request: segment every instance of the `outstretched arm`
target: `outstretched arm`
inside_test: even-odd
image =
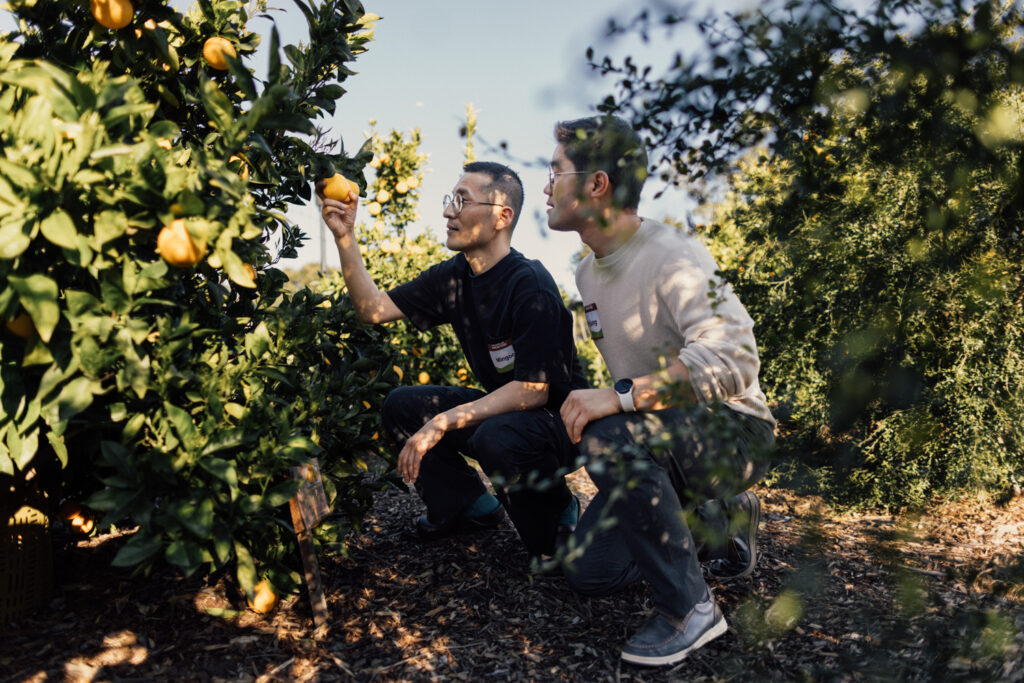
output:
[[[435,416],[407,440],[398,458],[398,470],[408,484],[416,481],[423,456],[441,440],[446,432],[476,425],[491,417],[509,412],[539,408],[547,404],[548,383],[512,381],[474,401],[462,404]]]
[[[402,319],[406,317],[386,293],[380,291],[367,270],[354,235],[354,226],[358,203],[358,197],[353,197],[346,203],[322,197],[323,180],[317,186],[317,191],[321,198],[323,219],[334,237],[340,258],[342,273],[359,321],[371,323],[382,323]]]

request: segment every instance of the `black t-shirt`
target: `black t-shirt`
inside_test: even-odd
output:
[[[489,393],[512,380],[549,383],[548,409],[558,410],[570,390],[588,386],[576,355],[571,314],[565,307],[552,277],[539,261],[529,260],[514,249],[508,255],[483,274],[473,275],[465,256],[461,253],[420,273],[416,278],[389,291],[388,295],[401,311],[422,331],[446,323],[452,325],[474,374]]]

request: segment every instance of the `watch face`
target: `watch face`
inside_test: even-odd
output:
[[[630,379],[621,379],[614,384],[614,389],[618,394],[623,394],[631,392],[633,385],[633,381]]]

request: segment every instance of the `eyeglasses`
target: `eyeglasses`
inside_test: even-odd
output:
[[[494,206],[507,207],[504,204],[478,201],[466,199],[461,195],[445,195],[442,201],[443,211],[447,211],[448,207],[452,207],[455,216],[460,215],[463,209],[465,204],[480,204]]]
[[[553,186],[556,176],[563,175],[589,174],[591,171],[578,171],[556,172],[551,168],[549,168],[548,179],[549,185]]]

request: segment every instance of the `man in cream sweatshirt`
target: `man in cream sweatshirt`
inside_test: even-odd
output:
[[[764,475],[776,425],[758,383],[759,361],[752,320],[729,285],[720,279],[712,256],[694,234],[637,215],[648,159],[641,139],[624,120],[613,117],[594,117],[556,124],[556,142],[548,182],[548,224],[555,231],[576,231],[591,250],[575,272],[590,331],[616,384],[612,387],[571,391],[559,412],[599,491],[576,529],[574,543],[583,554],[569,561],[565,574],[574,591],[588,595],[606,595],[641,579],[651,584],[655,613],[623,646],[622,659],[641,665],[670,665],[727,631],[726,621],[702,575],[697,548],[685,515],[710,499],[722,500],[729,516],[745,520],[723,556],[711,564],[708,572],[720,578],[749,575],[756,561],[756,532],[761,506],[749,487]]]

